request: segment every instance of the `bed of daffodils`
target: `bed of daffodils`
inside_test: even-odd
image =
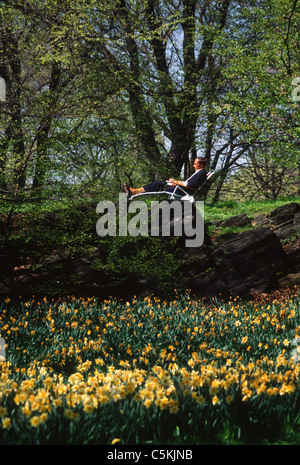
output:
[[[214,442],[232,443],[239,442],[272,442],[298,431],[300,407],[300,364],[297,345],[300,334],[300,319],[299,296],[296,291],[292,297],[244,303],[236,299],[207,302],[195,299],[187,293],[168,303],[154,297],[144,299],[134,298],[130,302],[69,297],[58,301],[32,298],[28,301],[5,299],[0,305],[0,336],[5,343],[0,360],[0,444],[202,444]]]

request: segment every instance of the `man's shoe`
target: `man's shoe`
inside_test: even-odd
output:
[[[124,183],[123,187],[124,191],[126,194],[128,198],[130,198],[132,194],[131,193],[130,188],[127,183]]]

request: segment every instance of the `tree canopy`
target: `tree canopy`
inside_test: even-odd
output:
[[[187,0],[75,0],[0,0],[0,76],[5,84],[5,98],[0,99],[0,194],[3,200],[15,199],[24,192],[29,198],[41,198],[66,192],[97,192],[103,195],[115,195],[124,180],[137,184],[158,177],[189,175],[195,156],[206,155],[209,169],[217,170],[202,194],[218,199],[228,175],[246,168],[252,176],[260,170],[263,176],[267,175],[264,166],[283,169],[286,176],[296,184],[299,173],[299,99],[295,98],[300,71],[299,48],[299,5],[297,0],[227,0],[209,1]]]

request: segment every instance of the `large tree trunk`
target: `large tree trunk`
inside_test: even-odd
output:
[[[186,166],[192,150],[195,157],[195,136],[202,96],[199,97],[197,89],[204,69],[207,65],[214,41],[209,34],[203,37],[202,45],[197,57],[196,45],[195,14],[197,0],[183,0],[183,20],[181,24],[183,32],[183,73],[184,77],[183,90],[179,93],[172,79],[168,63],[166,44],[163,37],[159,35],[158,30],[161,21],[158,14],[159,8],[159,0],[148,0],[147,16],[148,26],[152,34],[151,44],[154,52],[160,84],[158,93],[164,107],[169,129],[169,137],[171,141],[171,146],[168,159],[168,164],[172,171],[179,174],[183,166]],[[230,0],[225,0],[220,6],[218,23],[215,30],[219,31],[225,27]]]
[[[36,141],[37,147],[37,157],[35,169],[35,173],[32,185],[32,189],[41,189],[44,185],[47,167],[48,158],[49,138],[49,134],[51,129],[52,117],[53,112],[56,106],[57,98],[58,94],[57,92],[60,85],[61,69],[55,62],[52,66],[50,81],[49,86],[49,107],[47,113],[46,122],[45,124],[45,120],[41,123],[40,128],[38,132]]]

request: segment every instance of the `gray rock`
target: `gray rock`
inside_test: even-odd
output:
[[[300,211],[300,203],[293,202],[279,207],[275,209],[269,214],[269,218],[272,225],[275,229],[281,228],[290,224],[293,224],[294,218]]]
[[[246,214],[239,214],[221,222],[219,225],[219,226],[226,227],[243,227],[247,226],[251,224],[250,220]]]
[[[252,223],[253,226],[258,227],[263,227],[270,228],[271,226],[270,220],[268,215],[264,213],[260,214],[253,218]]]
[[[250,292],[254,291],[263,292],[275,287],[277,283],[276,274],[287,266],[286,255],[278,238],[273,231],[263,228],[256,229],[233,235],[229,238],[225,238],[219,246],[231,264],[236,273],[237,280]],[[232,289],[238,285],[233,280],[230,285]]]

